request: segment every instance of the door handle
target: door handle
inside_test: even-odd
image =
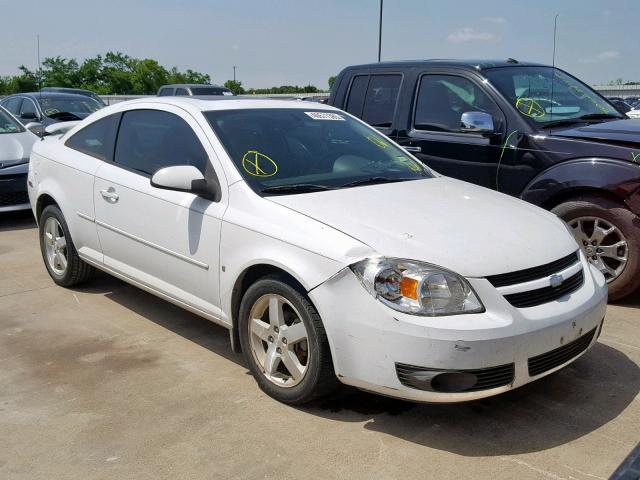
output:
[[[416,153],[420,153],[422,150],[420,146],[403,146],[404,149],[409,152]]]
[[[119,196],[111,186],[108,190],[100,190],[100,192],[103,198],[112,203],[118,202]]]

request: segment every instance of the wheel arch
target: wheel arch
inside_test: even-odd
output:
[[[231,328],[230,333],[232,350],[237,353],[241,353],[238,328],[237,329],[240,306],[244,294],[251,285],[261,278],[271,275],[276,275],[280,276],[301,293],[307,294],[307,291],[300,281],[291,273],[280,266],[267,263],[258,263],[249,266],[242,271],[235,280],[232,290],[231,297]]]
[[[57,201],[52,196],[47,193],[42,193],[37,197],[35,210],[36,222],[38,223],[43,210],[50,205],[54,205],[59,206]]]
[[[579,158],[553,165],[539,174],[524,188],[519,198],[544,208],[550,209],[571,198],[583,195],[598,195],[621,203],[640,187],[640,166],[620,160],[601,158]]]

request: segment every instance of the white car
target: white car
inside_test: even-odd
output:
[[[607,295],[604,277],[584,257],[564,223],[552,214],[517,199],[436,174],[375,129],[333,107],[293,101],[159,97],[122,102],[99,111],[64,133],[47,137],[34,148],[29,172],[30,199],[39,227],[43,260],[54,282],[67,287],[88,279],[94,266],[228,328],[234,349],[241,349],[260,388],[283,403],[299,404],[328,393],[339,382],[386,395],[423,402],[457,402],[495,395],[548,375],[576,359],[597,341],[605,314]]]
[[[640,118],[640,105],[637,105],[633,107],[634,108],[625,114],[630,118]]]
[[[19,210],[28,210],[30,206],[27,191],[27,175],[29,158],[33,144],[38,138],[35,134],[22,126],[20,122],[7,111],[0,106],[0,213]]]

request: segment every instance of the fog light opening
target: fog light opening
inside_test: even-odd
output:
[[[465,372],[447,372],[436,375],[431,381],[431,386],[434,391],[449,393],[463,392],[473,387],[477,382],[477,377],[473,374]]]

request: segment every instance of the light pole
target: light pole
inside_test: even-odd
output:
[[[233,80],[235,84],[236,78],[236,70],[237,66],[234,65],[233,68]]]
[[[381,51],[382,31],[383,7],[383,0],[380,0],[379,24],[379,33],[378,54],[378,62],[382,61],[381,60]]]

